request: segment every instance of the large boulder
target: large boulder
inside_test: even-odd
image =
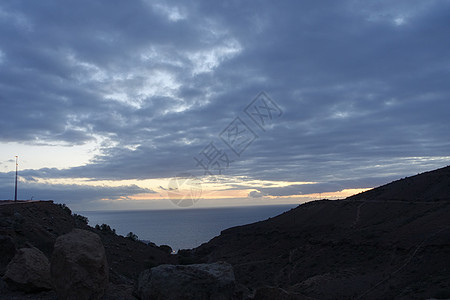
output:
[[[16,249],[15,244],[12,238],[9,236],[0,235],[0,276],[4,275],[6,270],[6,268],[9,263],[15,255],[16,253]]]
[[[97,234],[85,230],[75,229],[69,233],[58,237],[55,243],[54,249],[51,261],[51,275],[54,287],[59,299],[75,299],[79,300],[86,299],[100,299],[104,294],[108,286],[108,266],[104,248],[100,238]]]
[[[140,274],[134,293],[139,299],[170,300],[213,300],[223,300],[234,299],[235,291],[235,279],[233,269],[230,264],[223,262],[208,264],[180,265],[161,265],[144,271]]]
[[[7,267],[7,269],[3,278],[11,288],[20,290],[26,292],[36,292],[44,290],[49,290],[52,288],[50,274],[50,263],[46,256],[37,248],[20,248]]]

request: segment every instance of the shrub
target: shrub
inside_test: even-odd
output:
[[[103,223],[102,225],[98,225],[98,224],[95,225],[95,229],[100,230],[103,232],[104,232],[116,235],[116,230],[111,228],[109,225]]]
[[[70,215],[72,215],[72,212],[69,207],[66,206],[66,204],[56,204],[67,213]]]
[[[126,235],[126,239],[127,238],[134,241],[138,241],[138,236],[132,232],[130,232]]]
[[[86,225],[88,225],[88,223],[89,221],[87,217],[77,214],[73,214],[74,219],[75,217],[76,222],[80,222]]]
[[[159,248],[168,254],[171,254],[172,252],[172,248],[170,246],[166,245],[162,245],[160,246],[159,247]]]

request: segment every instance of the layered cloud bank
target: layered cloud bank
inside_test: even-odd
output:
[[[63,198],[70,203],[96,207],[119,201],[159,201],[167,198],[167,182],[174,176],[187,173],[202,178],[204,171],[195,159],[212,141],[222,151],[231,151],[220,136],[238,116],[253,132],[255,139],[238,155],[231,152],[220,183],[204,182],[205,199],[245,199],[246,203],[268,199],[267,203],[301,200],[303,195],[319,195],[373,187],[393,179],[446,165],[449,160],[449,54],[450,3],[443,1],[331,1],[243,2],[225,1],[218,3],[197,0],[187,3],[180,1],[49,1],[45,2],[1,1],[0,10],[0,198],[11,198],[15,164],[11,159],[16,155],[20,156],[21,198]],[[243,111],[260,91],[266,91],[282,113],[266,130],[262,130]],[[60,194],[70,190],[70,197]]]

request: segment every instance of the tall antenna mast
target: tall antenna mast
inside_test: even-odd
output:
[[[17,187],[18,171],[18,156],[14,156],[16,157],[16,168],[15,183],[15,196],[14,200],[16,203],[17,199]]]

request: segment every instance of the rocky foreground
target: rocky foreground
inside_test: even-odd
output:
[[[224,230],[221,235],[195,249],[181,251],[176,255],[170,255],[170,247],[144,243],[137,240],[116,235],[109,226],[89,227],[82,216],[73,215],[67,207],[49,202],[17,203],[0,205],[0,299],[236,299],[450,299],[450,166],[438,170],[403,179],[370,191],[341,200],[324,200],[309,202],[276,217],[256,223]]]
[[[70,286],[71,276],[84,285],[95,287],[90,297],[80,297],[81,291],[75,284],[72,290],[79,296],[72,298],[60,295],[58,299],[97,299],[101,296],[105,299],[136,299],[132,295],[135,283],[140,273],[149,268],[162,264],[174,264],[178,262],[176,256],[170,255],[170,248],[164,246],[160,247],[117,235],[107,226],[96,229],[87,225],[84,218],[73,214],[67,207],[49,202],[21,202],[0,204],[0,277],[0,299],[53,299],[57,298],[56,286]],[[93,273],[101,273],[99,281],[107,284],[89,282],[93,277]],[[72,274],[68,277],[62,278],[64,274]]]

